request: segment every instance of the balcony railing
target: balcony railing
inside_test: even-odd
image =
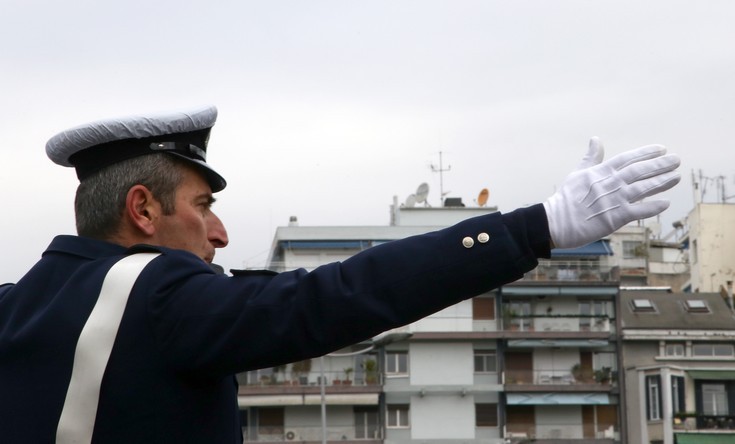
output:
[[[503,372],[504,384],[524,384],[547,385],[587,385],[591,384],[595,385],[606,386],[614,385],[617,377],[617,372],[607,367],[599,369],[552,369],[530,370],[507,370]]]
[[[260,370],[245,373],[238,375],[238,383],[242,386],[320,386],[322,377],[320,371],[314,371],[307,373],[291,373],[275,372],[268,370]],[[346,373],[343,371],[324,371],[324,386],[352,386],[381,385],[383,382],[383,375],[378,372],[360,372],[356,374],[353,372]]]
[[[555,314],[524,315],[509,313],[504,314],[503,324],[506,330],[512,331],[555,332],[565,331],[574,332],[611,332],[613,328],[613,323],[608,315]]]
[[[307,442],[320,443],[323,435],[322,427],[317,426],[255,426],[243,428],[244,443],[265,443],[296,442],[300,443]],[[358,442],[362,444],[369,443],[375,440],[382,440],[382,430],[378,425],[357,426],[327,426],[326,431],[327,442],[338,442],[342,444],[352,442]]]
[[[681,430],[730,430],[735,431],[735,416],[727,415],[706,415],[689,414],[685,415],[678,415],[674,417],[674,429]]]
[[[617,425],[613,424],[565,424],[551,423],[547,424],[539,423],[508,423],[505,428],[505,438],[511,439],[511,442],[530,442],[527,440],[565,440],[564,442],[572,442],[575,440],[594,440],[609,439],[611,442],[619,437]]]
[[[576,281],[607,282],[619,280],[619,273],[617,268],[609,265],[601,265],[595,262],[585,261],[542,260],[539,260],[539,264],[534,270],[527,272],[521,280],[532,281]]]

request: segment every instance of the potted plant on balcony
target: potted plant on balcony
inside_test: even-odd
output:
[[[376,384],[378,381],[378,376],[377,361],[373,359],[366,359],[362,364],[363,368],[365,372],[365,380],[366,384]]]
[[[352,382],[350,378],[351,373],[355,370],[351,367],[350,367],[343,369],[343,370],[345,374],[345,378],[342,382],[343,385],[350,385],[353,383]]]
[[[311,359],[305,360],[293,363],[291,368],[292,380],[293,384],[298,385],[303,385],[308,384],[308,374],[311,370]]]
[[[696,429],[696,419],[698,415],[696,412],[678,412],[674,414],[674,420],[673,429],[683,429],[687,430]]]
[[[602,367],[602,368],[594,371],[594,377],[596,382],[600,384],[609,384],[611,380],[611,367]]]
[[[509,330],[519,330],[519,325],[512,322],[514,318],[518,317],[517,311],[513,309],[506,305],[503,309],[503,323],[504,329]]]

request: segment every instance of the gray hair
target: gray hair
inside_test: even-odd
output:
[[[131,187],[139,184],[148,188],[161,205],[163,213],[167,215],[173,214],[175,210],[175,193],[183,178],[181,166],[183,162],[172,156],[161,153],[157,153],[128,159],[105,168],[81,182],[77,189],[75,201],[75,212],[77,233],[81,236],[104,240],[108,240],[119,230],[126,204],[127,193]]]

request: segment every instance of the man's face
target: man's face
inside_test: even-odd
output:
[[[165,247],[186,250],[198,256],[208,263],[212,263],[215,253],[215,249],[225,247],[228,242],[227,233],[220,219],[210,210],[214,200],[210,187],[201,174],[191,168],[183,168],[183,180],[176,193],[174,214],[168,215],[161,215],[157,223],[158,244]]]

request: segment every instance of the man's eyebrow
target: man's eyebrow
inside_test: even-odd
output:
[[[209,205],[213,205],[216,201],[217,199],[211,194],[207,193],[203,193],[196,198],[199,200],[205,200]]]

